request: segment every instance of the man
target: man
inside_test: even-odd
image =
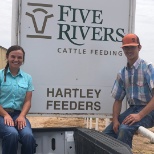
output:
[[[104,134],[105,133],[113,137],[118,139],[123,142],[127,144],[132,148],[132,141],[134,133],[137,131],[140,126],[142,126],[148,128],[153,127],[154,123],[154,99],[153,95],[154,83],[154,69],[152,65],[152,64],[146,62],[142,59],[139,58],[139,52],[141,48],[140,42],[138,36],[134,34],[128,34],[123,37],[122,42],[122,48],[127,59],[127,64],[118,74],[112,90],[112,95],[115,99],[115,101],[113,107],[113,120],[111,124],[104,130]],[[121,114],[120,115],[121,110],[122,102],[125,96],[127,101],[129,105],[129,108]]]

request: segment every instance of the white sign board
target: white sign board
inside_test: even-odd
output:
[[[77,113],[100,114],[108,114],[112,113],[112,105],[114,100],[111,96],[111,90],[117,73],[126,62],[121,46],[121,40],[125,33],[128,33],[130,22],[130,1],[128,0],[78,0],[22,0],[21,6],[20,27],[19,43],[24,49],[26,53],[25,63],[23,66],[23,70],[32,75],[35,89],[33,95],[31,113]],[[124,108],[126,107],[124,103]]]

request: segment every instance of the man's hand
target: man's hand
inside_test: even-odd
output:
[[[113,129],[115,133],[118,133],[119,128],[120,124],[119,121],[115,121],[114,123],[113,121]]]
[[[140,114],[131,114],[129,115],[124,119],[122,123],[124,124],[131,125],[141,120],[141,118]]]

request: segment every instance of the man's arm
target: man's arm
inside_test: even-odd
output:
[[[154,110],[154,96],[153,96],[149,103],[138,113],[136,114],[131,114],[126,117],[123,122],[125,124],[133,125],[132,124],[139,121],[147,115],[153,110]]]
[[[137,114],[139,114],[140,120],[148,114],[153,110],[154,110],[154,96],[153,96],[149,103]]]
[[[114,104],[113,105],[113,129],[115,132],[116,134],[118,131],[118,129],[120,124],[118,120],[118,118],[120,114],[122,105],[122,101],[115,100]]]

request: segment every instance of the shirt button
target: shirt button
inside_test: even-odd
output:
[[[153,82],[154,81],[150,80],[150,84],[151,88],[154,88]]]

